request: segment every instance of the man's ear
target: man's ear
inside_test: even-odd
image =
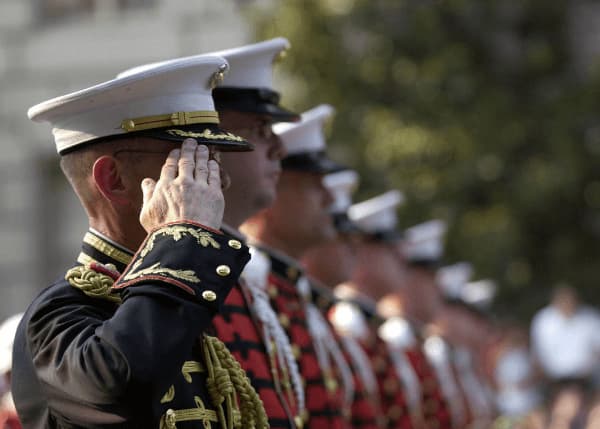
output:
[[[111,156],[104,155],[96,160],[93,166],[93,177],[96,187],[105,199],[116,205],[126,205],[130,203],[118,164],[115,159]]]

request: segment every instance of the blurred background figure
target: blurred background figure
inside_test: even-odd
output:
[[[561,285],[554,290],[550,304],[536,313],[531,324],[531,337],[535,361],[543,375],[546,386],[546,402],[548,407],[548,429],[568,428],[582,428],[585,423],[589,409],[589,402],[598,390],[594,377],[597,373],[600,362],[600,312],[582,304],[576,291],[572,287]]]
[[[0,429],[20,429],[21,425],[17,416],[11,392],[12,351],[13,347],[13,343],[17,327],[22,317],[22,313],[18,313],[4,320],[0,326],[0,421]]]
[[[495,352],[493,380],[496,392],[496,404],[506,424],[515,424],[524,420],[529,416],[536,415],[539,420],[541,412],[539,408],[542,402],[542,397],[539,382],[532,359],[527,329],[517,324],[512,324],[501,329],[502,335],[495,347]]]

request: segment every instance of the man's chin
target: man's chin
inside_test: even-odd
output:
[[[262,189],[263,192],[255,198],[256,203],[257,211],[259,211],[267,209],[273,205],[276,199],[276,192],[274,188],[270,190],[266,187]]]

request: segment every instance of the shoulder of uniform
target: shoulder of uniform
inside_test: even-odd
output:
[[[282,278],[291,283],[295,284],[302,275],[304,274],[299,262],[287,255],[273,248],[263,245],[257,245],[257,248],[264,252],[264,254],[268,256],[271,266],[271,272],[277,276]]]
[[[357,338],[362,338],[368,336],[368,326],[366,318],[359,307],[355,303],[348,301],[339,301],[331,309],[329,313],[331,323],[340,334],[350,336]]]
[[[340,300],[334,295],[333,291],[313,278],[309,278],[311,291],[311,299],[314,304],[320,309],[322,313],[326,313]]]
[[[392,317],[383,322],[379,328],[378,331],[379,336],[385,341],[400,347],[413,347],[416,343],[416,337],[413,328],[407,320],[401,317]]]
[[[119,294],[113,291],[112,287],[115,281],[120,275],[115,266],[111,264],[103,264],[96,262],[92,262],[88,264],[75,266],[66,272],[65,276],[65,280],[73,287],[81,291],[86,295],[93,298],[102,299],[119,303],[121,300]]]
[[[266,288],[268,283],[268,277],[271,270],[271,261],[268,255],[262,250],[254,246],[250,246],[250,252],[251,258],[250,260],[242,272],[242,277],[247,284],[258,287],[262,289]]]

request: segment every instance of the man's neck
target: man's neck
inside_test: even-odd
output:
[[[358,301],[367,306],[372,308],[374,312],[376,309],[377,301],[371,296],[360,288],[356,283],[352,281],[348,281],[341,284],[336,287],[334,292],[337,297],[343,300],[353,300]]]
[[[256,239],[268,247],[276,249],[293,258],[299,260],[304,252],[305,250],[303,246],[295,246],[294,243],[288,240],[285,240],[275,235],[264,234]]]
[[[234,230],[239,231],[240,227],[247,218],[236,213],[230,210],[228,211],[226,210],[223,217],[223,224]]]
[[[371,277],[367,270],[361,269],[355,269],[352,276],[352,283],[356,289],[365,295],[369,296],[370,299],[377,301],[383,297],[386,294],[381,292],[379,289],[379,282]]]
[[[121,247],[135,251],[139,248],[146,237],[147,233],[139,223],[125,227],[117,222],[112,222],[106,219],[90,218],[89,223],[90,228],[93,229]]]
[[[405,317],[405,311],[403,302],[401,297],[397,294],[388,294],[381,298],[377,303],[377,311],[379,315],[385,318],[398,317]]]

